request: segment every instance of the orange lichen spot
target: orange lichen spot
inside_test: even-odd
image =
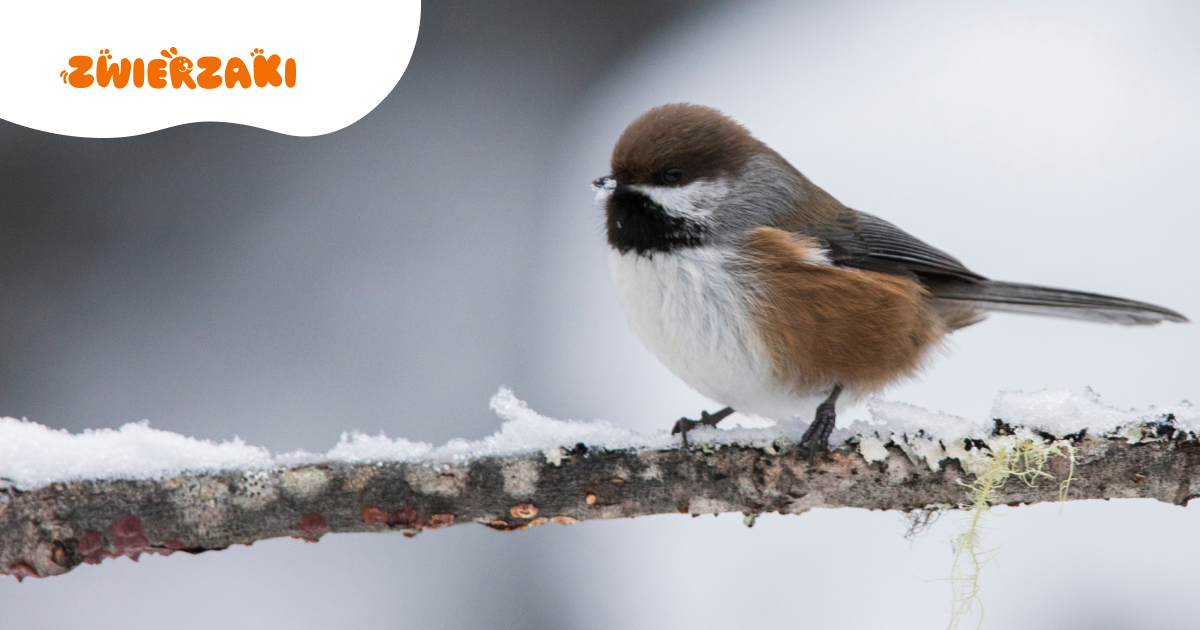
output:
[[[500,531],[508,531],[512,528],[508,522],[501,520],[494,520],[487,524],[490,528]]]
[[[435,514],[430,517],[424,527],[428,529],[435,529],[448,526],[453,525],[455,521],[455,516],[452,514]]]
[[[102,548],[103,542],[101,534],[95,531],[87,531],[79,540],[77,546],[78,552],[85,555],[90,554]]]
[[[136,561],[142,552],[149,548],[149,542],[143,532],[142,524],[136,516],[127,516],[114,519],[111,524],[114,544],[119,555],[124,555]]]
[[[411,506],[404,506],[389,513],[388,524],[391,527],[412,528],[419,525],[419,517],[417,509]]]
[[[511,515],[515,518],[528,519],[536,517],[538,513],[538,508],[531,504],[520,504],[512,507],[510,510]]]
[[[431,525],[422,521],[416,508],[411,506],[404,506],[388,513],[372,505],[364,509],[362,514],[364,522],[372,525],[387,526],[391,528],[417,529]],[[430,526],[434,528],[453,523],[453,515],[442,514],[431,517],[430,522],[437,518],[443,521],[448,518],[450,519],[448,523]]]
[[[88,530],[79,540],[77,544],[77,551],[84,557],[83,562],[91,565],[99,564],[103,559],[115,556],[103,548],[104,545],[102,535],[96,531]]]
[[[330,531],[330,524],[324,517],[318,514],[309,514],[302,517],[297,527],[298,530],[304,533],[308,537],[315,539]]]
[[[531,521],[528,525],[530,527],[536,527],[545,525],[550,520],[545,517],[537,517]]]
[[[551,517],[550,521],[560,525],[573,525],[579,521],[573,517],[562,515]]]
[[[382,526],[388,525],[388,514],[376,507],[371,506],[364,509],[362,513],[363,520],[368,524]]]
[[[597,501],[597,498],[595,494],[588,493],[585,498],[585,502],[590,505],[594,505]]]
[[[40,578],[41,577],[36,570],[26,564],[20,563],[10,565],[6,573],[16,578],[21,583],[27,577]]]
[[[66,567],[69,562],[67,550],[62,544],[57,541],[55,541],[50,550],[50,558],[52,562],[59,566]]]

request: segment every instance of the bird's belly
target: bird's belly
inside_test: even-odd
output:
[[[713,247],[697,247],[646,256],[610,250],[610,267],[620,302],[634,331],[653,354],[677,375],[702,394],[739,411],[778,419],[809,411],[814,407],[813,392],[798,392],[780,383],[771,360],[749,315],[748,293],[740,284],[741,280],[729,268],[729,254]]]

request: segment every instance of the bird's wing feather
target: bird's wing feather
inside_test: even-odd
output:
[[[1187,318],[1178,312],[1152,304],[1097,294],[1023,284],[992,281],[971,271],[955,258],[923,242],[890,223],[867,213],[849,210],[841,214],[839,222],[827,223],[815,235],[828,246],[830,262],[836,265],[910,277],[922,283],[934,298],[956,302],[968,302],[983,310],[1020,313],[1130,325],[1154,324],[1163,321],[1188,322]]]
[[[918,278],[927,284],[954,280],[972,283],[986,281],[985,277],[971,271],[954,257],[925,243],[894,225],[870,214],[849,209],[837,224],[827,226],[815,235],[829,246],[831,263],[838,265]]]

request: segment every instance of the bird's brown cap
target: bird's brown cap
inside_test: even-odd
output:
[[[752,156],[771,151],[745,128],[716,109],[687,103],[675,103],[654,108],[641,115],[625,129],[614,148],[611,160],[612,174],[621,184],[684,185],[699,178],[714,178],[724,175],[737,175]],[[678,181],[663,180],[663,172],[673,168],[681,169]]]

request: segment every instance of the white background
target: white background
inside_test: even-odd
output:
[[[214,121],[244,124],[293,135],[310,136],[334,132],[365,116],[390,92],[405,71],[415,46],[420,20],[420,0],[402,0],[384,3],[355,0],[334,5],[288,2],[239,2],[220,0],[200,4],[122,0],[102,3],[74,0],[62,2],[10,2],[4,9],[7,27],[0,41],[0,83],[0,118],[42,131],[84,137],[116,137],[134,135],[192,122]],[[287,58],[297,60],[296,86],[200,89],[172,88],[168,72],[166,89],[136,88],[132,80],[123,88],[92,86],[79,89],[63,83],[58,73],[72,70],[67,61],[75,55],[92,56],[93,66],[87,73],[96,78],[95,60],[101,48],[110,50],[111,63],[142,58],[147,64],[172,46],[194,63],[202,56],[217,56],[224,62],[239,56],[252,71],[252,51],[257,48],[282,57],[278,70],[282,78]],[[193,81],[202,70],[194,66]]]

